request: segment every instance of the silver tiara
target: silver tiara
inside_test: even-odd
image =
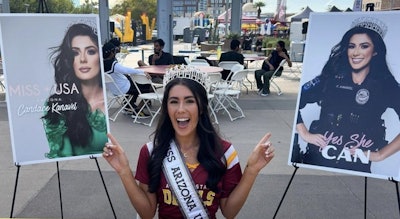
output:
[[[163,81],[164,86],[165,86],[171,81],[176,78],[182,78],[189,79],[195,81],[200,84],[207,90],[208,90],[210,84],[210,80],[209,76],[205,73],[201,72],[196,66],[182,65],[175,65],[170,68],[169,68],[164,76]]]
[[[351,28],[352,27],[361,27],[366,28],[377,32],[383,39],[387,31],[387,27],[386,24],[379,20],[375,18],[371,17],[361,17],[356,19],[352,22]]]
[[[98,35],[97,28],[97,24],[95,19],[93,18],[94,19],[87,18],[89,19],[80,19],[73,22],[68,25],[65,32],[69,32],[68,31],[73,25],[80,24],[84,24],[90,27],[91,27],[92,31],[97,35]]]

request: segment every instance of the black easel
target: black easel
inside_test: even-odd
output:
[[[273,217],[273,219],[275,219],[283,201],[291,184],[296,173],[299,167],[298,168],[297,163],[292,163],[292,164],[294,167],[295,168],[282,197],[277,208]],[[365,182],[364,189],[364,218],[368,217],[367,216],[367,177],[364,177],[364,184]],[[398,181],[395,181],[392,177],[387,180],[394,182],[396,186],[396,191],[398,202],[399,214],[400,216],[400,195],[399,190]]]
[[[367,206],[367,177],[364,177],[364,218],[366,218]]]
[[[96,163],[97,168],[104,187],[105,189],[106,194],[112,210],[114,218],[117,219],[116,214],[112,204],[111,199],[109,195],[108,190],[103,177],[98,161],[96,157],[91,156],[90,159],[94,159]],[[13,213],[15,204],[15,200],[16,196],[17,188],[19,178],[19,174],[21,165],[15,163],[15,165],[17,168],[16,178],[15,183],[12,201],[10,216],[10,218],[13,218]],[[62,200],[61,185],[60,176],[59,165],[58,161],[56,162],[57,172],[58,184],[59,194],[60,204],[61,214],[61,218],[63,218],[63,209]]]
[[[277,208],[273,217],[273,219],[275,219],[277,214],[284,199],[289,188],[296,173],[299,167],[298,167],[296,163],[292,163],[292,165],[293,165],[295,169],[291,177],[287,186],[283,195]]]
[[[400,197],[399,188],[398,181],[394,180],[394,178],[392,177],[388,179],[390,181],[394,183],[395,183],[396,189],[396,193],[398,201],[399,215],[400,213]]]
[[[115,219],[117,218],[116,215],[115,211],[113,207],[111,199],[109,195],[108,190],[103,177],[98,161],[96,157],[91,156],[90,159],[94,159],[96,163],[96,165],[98,169],[99,174],[101,178],[103,185],[104,188],[109,202],[110,204],[111,210],[112,208],[113,215]]]
[[[17,171],[15,184],[14,189],[12,203],[10,217],[11,218],[13,217],[13,213],[15,201],[16,194],[18,181],[20,168],[21,166],[19,164],[15,163],[16,168],[17,166]]]

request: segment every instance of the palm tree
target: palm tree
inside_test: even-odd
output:
[[[254,5],[254,7],[258,7],[257,14],[257,18],[261,19],[260,18],[261,12],[261,7],[264,7],[265,5],[265,3],[261,1],[257,2],[255,2]]]

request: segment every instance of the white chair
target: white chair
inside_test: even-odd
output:
[[[280,63],[279,65],[275,70],[270,80],[270,85],[272,85],[276,90],[278,95],[281,95],[282,93],[282,92],[279,86],[275,83],[274,79],[276,79],[276,78],[281,76],[282,72],[282,70],[280,70],[286,62],[286,61],[284,58]],[[279,75],[277,74],[280,73]]]
[[[235,98],[238,98],[241,92],[240,87],[239,85],[239,89],[235,89],[234,83],[242,83],[243,81],[246,77],[248,73],[248,70],[243,70],[236,72],[232,75],[231,79],[226,82],[231,86],[226,86],[225,88],[216,90],[214,92],[216,103],[213,110],[217,112],[222,109],[227,113],[230,118],[231,121],[233,121],[240,118],[244,118],[245,116],[243,111],[237,103],[236,104]],[[238,115],[234,116],[232,116],[232,114],[229,109],[232,109],[238,112]]]
[[[207,57],[207,59],[212,60],[218,60],[218,59],[217,55],[211,55]]]
[[[300,80],[300,76],[302,72],[302,67],[303,63],[301,62],[293,62],[292,60],[292,65],[290,68],[288,65],[288,67],[290,71],[291,75],[293,75],[293,78],[296,79]]]
[[[107,109],[109,113],[109,119],[114,122],[120,113],[124,110],[128,113],[135,115],[137,115],[135,110],[133,106],[129,103],[133,97],[133,96],[122,92],[117,85],[113,79],[109,74],[105,73],[105,82],[107,98]],[[110,114],[110,109],[115,105],[117,105],[117,110]],[[118,93],[112,93],[111,90],[112,90]]]
[[[195,66],[210,66],[209,63],[205,62],[193,62],[193,61],[188,65]]]
[[[1,91],[5,91],[6,90],[5,85],[5,79],[2,71],[3,71],[1,68],[0,73],[0,89]]]
[[[189,58],[188,57],[184,57],[184,59],[187,65],[190,65],[191,62]]]
[[[222,76],[221,73],[217,72],[213,73],[208,73],[208,75],[210,83],[210,93],[213,93],[216,88],[221,81]]]
[[[0,87],[1,91],[5,91],[6,90],[5,85],[5,80],[4,76],[3,71],[2,61],[0,59]]]
[[[231,87],[230,86],[231,90],[233,88],[239,90],[244,86],[246,89],[246,94],[248,94],[248,89],[246,85],[244,83],[245,79],[247,79],[247,76],[252,70],[247,69],[243,70],[243,69],[241,70],[234,73],[236,73],[240,72],[240,74],[236,74],[234,78],[232,74],[232,77],[230,81]],[[238,99],[240,93],[239,93],[237,97]]]
[[[218,63],[218,66],[224,69],[225,70],[230,70],[231,72],[232,67],[238,64],[240,64],[239,62],[235,61],[222,61]]]
[[[218,122],[217,116],[214,110],[214,105],[215,99],[214,90],[217,84],[220,83],[222,75],[220,75],[222,74],[217,72],[215,73],[209,73],[207,74],[209,78],[209,84],[207,89],[208,93],[209,107],[211,115],[214,117],[214,120],[216,124],[220,124]]]
[[[122,53],[120,52],[115,55],[118,62],[122,64],[123,64],[125,60],[129,53]]]
[[[198,64],[198,63],[203,63],[204,66],[209,66],[210,64],[206,61],[208,60],[202,59],[193,59],[192,61],[191,59],[191,64],[195,64],[194,65]],[[200,65],[202,64],[199,64]],[[205,65],[206,64],[208,65]]]
[[[229,70],[230,70],[230,74],[229,74],[228,78],[230,77],[235,73],[239,71],[245,70],[244,69],[244,65],[242,65],[238,63],[234,64]]]
[[[131,76],[135,86],[139,93],[138,98],[142,100],[143,101],[143,105],[142,106],[134,117],[134,123],[139,123],[144,125],[151,126],[154,120],[159,113],[161,108],[162,98],[163,94],[157,93],[157,90],[152,83],[151,79],[148,78],[144,75],[136,75],[136,74]],[[151,87],[151,92],[149,93],[142,93],[138,85],[140,84],[144,85],[147,84]],[[141,118],[139,116],[143,111],[146,108],[150,115],[150,118]],[[152,101],[154,102],[158,101],[159,105],[157,110],[152,110],[150,104]],[[149,119],[151,120],[148,122],[145,121]]]
[[[227,78],[228,80],[221,80],[221,82],[217,84],[212,85],[212,86],[214,90],[218,89],[222,89],[232,86],[228,83],[227,82],[230,78],[234,73],[239,71],[244,70],[244,66],[237,62],[231,67],[229,68],[230,72]]]

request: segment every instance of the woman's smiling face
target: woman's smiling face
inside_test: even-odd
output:
[[[96,44],[91,40],[89,36],[77,36],[72,39],[71,45],[74,56],[74,60],[73,64],[74,70],[76,77],[82,80],[90,80],[95,78],[99,75],[100,71],[100,61],[99,50]]]
[[[176,137],[194,137],[196,134],[196,130],[199,118],[199,114],[198,105],[195,97],[189,88],[183,85],[178,84],[171,88],[169,94],[167,102],[168,114],[175,132]]]
[[[374,45],[371,39],[367,34],[363,33],[364,34],[356,34],[351,37],[349,43],[347,51],[347,53],[350,65],[354,71],[359,71],[368,67],[371,61],[372,57],[376,55],[375,48],[374,50]]]

